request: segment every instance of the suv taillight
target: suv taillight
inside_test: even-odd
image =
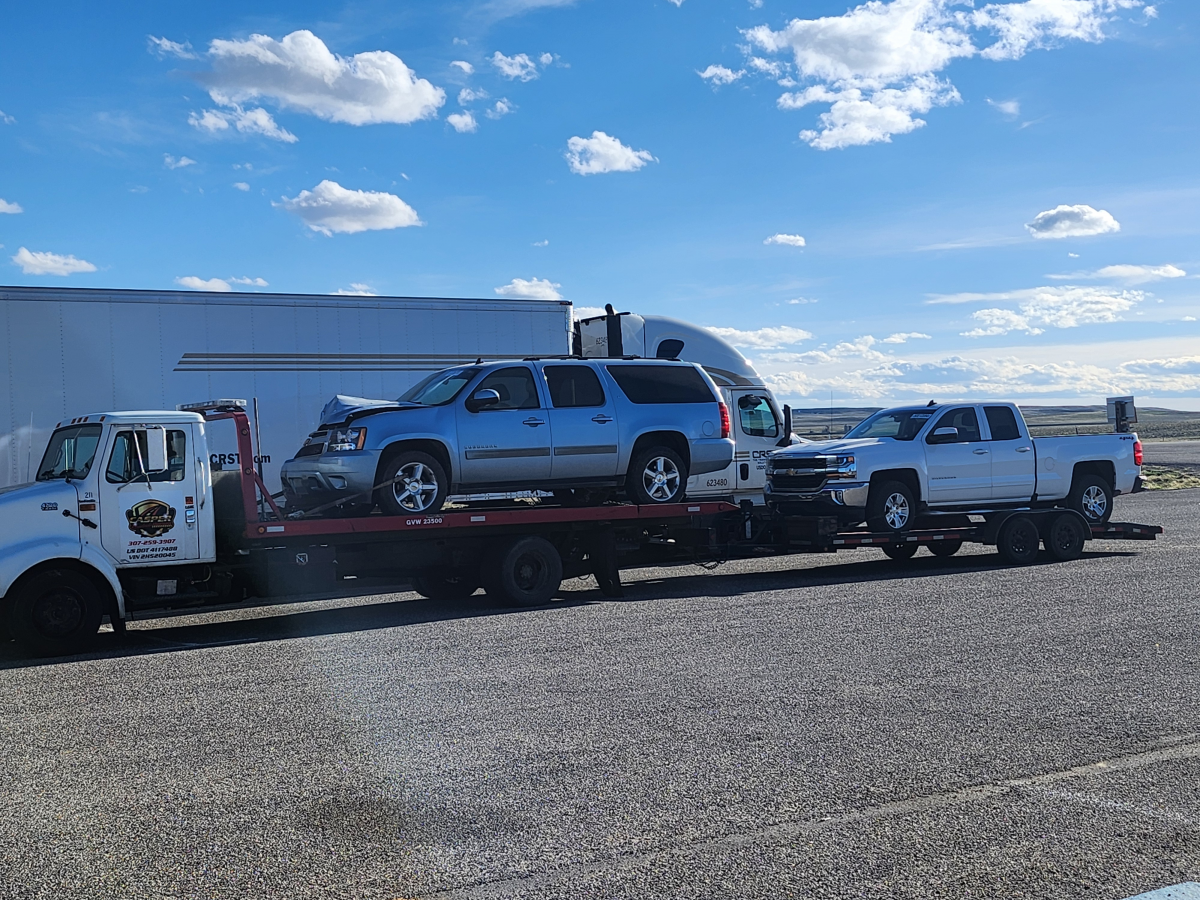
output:
[[[1134,448],[1134,461],[1136,466],[1141,467],[1143,464],[1143,458],[1144,458],[1142,445],[1140,441],[1135,441]]]
[[[721,425],[721,438],[726,439],[730,437],[732,432],[730,413],[727,405],[723,402],[719,402]]]

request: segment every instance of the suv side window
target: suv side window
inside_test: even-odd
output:
[[[123,430],[117,433],[108,465],[105,471],[106,480],[110,483],[126,483],[147,478],[139,464],[139,449],[143,461],[148,457],[146,431]],[[186,465],[186,436],[183,430],[168,430],[166,434],[168,470],[148,474],[149,482],[176,482],[184,480]],[[134,447],[135,433],[138,447]]]
[[[637,404],[716,403],[717,399],[706,381],[692,366],[627,364],[606,366],[607,371],[630,401]]]
[[[1021,434],[1013,410],[1008,407],[985,407],[984,409],[991,433],[991,440],[998,441],[1020,440]]]
[[[529,368],[522,366],[516,366],[497,370],[484,377],[472,392],[488,389],[496,390],[500,397],[500,403],[486,408],[484,411],[496,410],[537,409],[541,405],[533,375]]]
[[[562,408],[597,407],[605,405],[605,395],[597,374],[590,366],[580,365],[548,365],[543,368],[553,407]]]
[[[748,436],[772,438],[779,437],[779,426],[774,413],[766,398],[752,395],[744,395],[738,399],[739,418],[742,431]]]
[[[954,427],[958,429],[958,442],[977,442],[982,440],[977,415],[974,407],[963,407],[949,410],[935,423],[934,428],[930,433],[934,430],[945,427]]]

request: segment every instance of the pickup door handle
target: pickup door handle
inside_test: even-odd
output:
[[[1020,447],[1016,448],[1016,452],[1021,453],[1025,453],[1030,452],[1031,448],[1029,447]]]
[[[613,418],[604,414],[600,414],[592,418],[592,421],[598,424],[606,424],[614,420]]]
[[[539,419],[531,417],[523,421],[523,425],[524,424],[531,427],[536,427],[545,424],[544,420]]]
[[[984,455],[990,452],[986,449],[982,448],[978,448],[974,450],[973,449],[973,453],[977,455]]]

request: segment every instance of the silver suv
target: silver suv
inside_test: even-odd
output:
[[[682,501],[689,475],[720,471],[731,463],[734,451],[727,408],[710,378],[699,365],[669,360],[556,358],[496,362],[450,368],[430,375],[393,402],[330,403],[319,429],[281,470],[288,506],[308,509],[337,507],[350,514],[368,514],[375,505],[388,515],[428,514],[439,510],[449,494],[549,489],[566,502],[596,503],[620,488],[636,503],[656,504]]]

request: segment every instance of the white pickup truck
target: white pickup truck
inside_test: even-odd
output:
[[[842,439],[795,446],[773,453],[768,461],[765,495],[768,506],[790,514],[835,513],[844,524],[866,523],[875,531],[906,531],[920,518],[932,514],[1063,506],[1079,511],[1093,525],[1108,521],[1116,495],[1133,491],[1139,485],[1142,448],[1136,434],[1128,433],[1032,438],[1017,406],[1006,403],[963,403],[882,410],[860,423]]]

